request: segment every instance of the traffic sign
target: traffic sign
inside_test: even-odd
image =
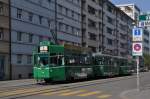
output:
[[[143,39],[143,29],[141,28],[133,28],[132,33],[133,42],[134,41],[142,41]]]
[[[150,20],[150,14],[146,14],[144,15],[140,15],[139,17],[139,21],[143,21]]]
[[[139,27],[146,27],[150,26],[150,20],[148,21],[140,21],[139,23]]]
[[[143,55],[142,50],[142,43],[133,43],[132,48],[132,55],[135,56],[142,56]]]

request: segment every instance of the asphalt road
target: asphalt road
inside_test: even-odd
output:
[[[19,97],[16,99],[122,99],[122,95],[126,95],[122,93],[124,93],[127,92],[136,88],[136,76],[132,76],[128,77],[119,78],[111,79],[110,77],[110,82],[107,78],[107,80],[104,79],[92,81],[88,82],[88,85],[86,82],[82,82],[67,84],[61,84],[51,85],[47,85],[45,86],[49,87],[49,91],[43,92],[38,94],[25,97]],[[149,87],[150,83],[150,72],[146,72],[148,73],[141,73],[140,76],[140,82],[141,90],[144,90]],[[63,87],[63,88],[59,90],[55,90],[54,91],[55,87],[57,87],[56,89],[62,86],[67,86],[67,88]],[[52,85],[54,89],[51,89]],[[73,86],[77,86],[78,87],[73,87]],[[1,97],[1,93],[0,95]]]

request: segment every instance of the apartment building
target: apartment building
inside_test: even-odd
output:
[[[132,24],[133,20],[121,10],[113,4],[108,0],[82,0],[82,35],[83,33],[82,39],[83,43],[82,44],[83,46],[91,48],[94,52],[100,52],[112,55],[121,56],[126,56],[132,53],[128,51],[132,50],[131,49],[131,34]]]
[[[56,41],[61,44],[64,43],[69,43],[71,44],[80,46],[81,44],[81,4],[80,0],[11,0],[11,57],[12,77],[13,79],[28,78],[32,76],[32,67],[33,69],[32,60],[32,53],[34,48],[38,45],[40,41],[45,40]]]
[[[149,54],[150,56],[150,29],[144,29],[143,32],[143,43],[142,41],[143,45],[143,53],[145,54]]]
[[[119,8],[129,16],[133,19],[136,25],[138,26],[139,17],[140,13],[140,8],[134,4],[122,4],[118,5],[115,5]]]
[[[68,43],[74,45],[80,46],[81,44],[81,35],[82,37],[81,32],[81,0],[56,0],[57,2],[57,16],[58,32],[57,30],[58,38],[58,42],[61,43]]]
[[[9,79],[10,77],[10,71],[9,73],[10,69],[10,47],[9,49],[10,43],[10,29],[9,18],[10,20],[9,15],[9,0],[0,0],[0,80],[2,80]]]
[[[32,53],[34,48],[38,45],[40,41],[45,40],[49,40],[55,42],[56,40],[58,44],[67,43],[74,45],[82,46],[91,48],[95,52],[100,52],[112,55],[121,56],[126,56],[130,54],[131,46],[131,38],[130,34],[133,20],[127,15],[108,0],[10,0],[10,16],[8,12],[7,22],[3,22],[6,24],[6,28],[2,28],[2,32],[0,34],[2,34],[0,42],[4,45],[0,50],[0,65],[3,71],[1,73],[6,75],[10,74],[12,79],[28,78],[32,77],[32,67],[33,69],[32,60]],[[5,40],[2,39],[5,31]],[[1,17],[0,21],[4,21]],[[8,65],[11,60],[10,67]],[[4,58],[6,63],[3,63]],[[9,53],[11,57],[9,60]],[[6,0],[2,0],[7,3]],[[11,34],[9,37],[9,33]],[[10,31],[5,30],[11,30]],[[1,12],[1,7],[0,10]]]
[[[139,22],[139,17],[141,13],[140,8],[134,4],[122,4],[118,5],[115,5],[119,8],[134,20],[134,25],[138,27],[139,25],[140,27]],[[143,43],[142,41],[143,45],[143,53],[148,54],[150,54],[150,29],[145,27],[143,27]]]

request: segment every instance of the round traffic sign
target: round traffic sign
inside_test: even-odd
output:
[[[135,44],[134,47],[135,52],[136,51],[140,51],[141,49],[141,45],[139,44]]]

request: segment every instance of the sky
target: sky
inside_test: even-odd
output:
[[[120,4],[133,3],[137,5],[141,10],[143,12],[150,12],[150,0],[110,0],[115,4]]]

